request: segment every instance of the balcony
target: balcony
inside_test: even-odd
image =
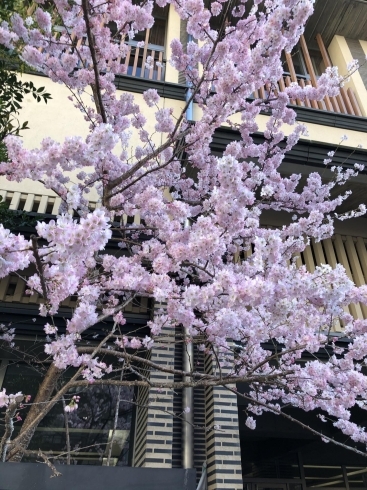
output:
[[[330,59],[322,38],[320,34],[316,34],[317,49],[309,49],[304,36],[302,35],[299,43],[292,52],[283,54],[283,65],[285,69],[284,74],[277,83],[275,89],[275,93],[282,92],[293,83],[297,83],[301,87],[311,86],[316,88],[318,77],[324,72],[325,68],[332,66]],[[290,101],[292,105],[361,117],[363,116],[358,100],[352,88],[347,88],[341,87],[339,96],[331,97],[326,96],[323,100],[317,101],[293,99]],[[254,93],[255,98],[266,99],[269,93],[271,88],[274,90],[274,86],[270,87],[270,84],[266,84]]]

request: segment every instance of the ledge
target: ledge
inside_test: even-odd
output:
[[[362,132],[367,132],[367,118],[345,114],[326,111],[317,109],[295,106],[294,105],[288,107],[294,109],[297,114],[297,120],[303,122],[307,122],[320,125]]]
[[[300,140],[292,150],[286,153],[283,162],[288,163],[325,168],[323,161],[327,158],[327,152],[336,150],[336,145],[322,143],[310,141]],[[359,149],[343,146],[338,148],[333,159],[333,165],[341,165],[346,168],[350,168],[356,163],[364,164],[366,169],[363,173],[367,171],[367,150]],[[239,133],[228,128],[223,127],[216,130],[211,145],[211,150],[217,154],[221,154],[229,143],[233,141],[239,141],[241,138]],[[256,144],[261,144],[264,140],[264,136],[260,133],[256,133],[253,137]],[[279,145],[285,147],[285,141]]]
[[[16,336],[45,338],[44,328],[45,320],[38,315],[39,309],[39,304],[8,302],[0,301],[0,311],[1,321],[6,324],[10,323],[14,324]],[[149,335],[149,330],[146,324],[150,318],[150,312],[151,308],[149,304],[146,312],[123,311],[127,322],[121,327],[121,332],[125,335],[134,330],[138,329],[142,335]],[[110,316],[108,319],[98,323],[86,331],[86,338],[90,339],[94,334],[97,342],[105,336],[106,331],[112,327],[113,322]],[[60,334],[64,334],[66,330],[66,320],[71,318],[71,311],[72,307],[67,307],[62,305],[59,312],[54,316],[54,320]],[[35,317],[35,321],[31,320]]]
[[[316,109],[291,105],[290,107],[297,113],[297,120],[301,122],[305,122],[348,130],[352,130],[362,132],[367,132],[367,118],[339,113],[332,112]],[[178,100],[185,100],[186,86],[178,84],[142,79],[125,75],[123,76],[117,76],[115,80],[115,84],[118,90],[120,90],[137,93],[142,93],[151,88],[156,89],[158,94],[162,97]]]
[[[141,93],[149,89],[156,89],[159,95],[162,97],[178,100],[185,100],[186,86],[184,85],[167,82],[158,81],[129,76],[127,75],[120,75],[116,77],[114,82],[117,89],[128,92]]]
[[[289,105],[297,114],[297,120],[301,122],[305,122],[348,130],[363,132],[367,132],[367,118],[339,113],[304,107]],[[149,89],[156,89],[159,95],[162,97],[175,100],[185,100],[186,92],[187,87],[185,85],[168,82],[143,79],[144,78],[134,77],[127,75],[117,75],[114,82],[117,89],[127,92],[140,93],[140,94]],[[46,76],[32,71],[26,71],[30,74],[40,76]],[[268,115],[264,111],[263,115]]]

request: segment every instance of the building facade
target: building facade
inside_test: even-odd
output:
[[[114,482],[119,479],[117,469],[141,468],[171,471],[170,488],[194,489],[198,484],[210,490],[302,490],[325,487],[334,490],[367,489],[367,464],[363,458],[338,448],[327,446],[301,429],[296,428],[270,414],[263,415],[255,432],[245,426],[245,403],[222,387],[195,389],[190,395],[179,391],[159,393],[143,388],[134,394],[138,402],[136,408],[130,401],[132,394],[126,393],[126,402],[119,410],[119,444],[112,450],[113,469],[103,468],[104,482],[109,471],[115,472]],[[287,154],[282,165],[283,174],[300,173],[304,177],[322,166],[327,153],[338,147],[334,163],[346,166],[358,163],[367,164],[366,136],[367,130],[367,0],[316,0],[314,14],[309,21],[304,35],[291,55],[284,55],[284,75],[278,82],[279,92],[292,83],[316,86],[318,77],[327,66],[338,65],[342,74],[353,59],[359,59],[361,67],[343,87],[339,96],[318,102],[292,100],[299,119],[307,125],[309,135]],[[175,11],[171,7],[156,11],[157,22],[155,27],[129,43],[129,54],[126,59],[127,75],[116,78],[117,90],[134,93],[138,103],[146,89],[155,88],[161,97],[161,103],[173,108],[179,113],[185,105],[186,89],[179,75],[169,64],[171,40],[185,32]],[[312,272],[320,264],[343,264],[349,277],[358,285],[367,284],[367,217],[337,223],[335,236],[320,243],[312,243],[296,260]],[[37,104],[30,98],[26,102],[21,118],[29,121],[31,129],[24,134],[25,145],[36,148],[43,138],[42,129],[47,126],[49,136],[62,141],[66,136],[87,134],[87,124],[81,115],[66,108],[67,90],[43,77],[42,83],[54,98],[48,106]],[[23,282],[13,275],[0,281],[0,322],[17,324],[17,339],[28,347],[42,332],[42,325],[32,321],[40,299],[37,295],[27,296]],[[56,215],[61,201],[53,192],[36,183],[26,180],[20,184],[0,178],[0,194],[12,210],[23,210],[31,214]],[[73,429],[74,444],[93,445],[105,443],[111,435],[111,414],[97,412],[100,400],[107,409],[115,405],[115,392],[101,389],[91,392],[91,413],[80,413]],[[28,368],[21,357],[2,350],[1,354],[0,385],[19,391],[24,386],[37,386],[37,374]],[[51,418],[38,428],[31,449],[46,446],[61,453],[64,449],[62,413],[55,411]],[[142,299],[129,306],[125,313],[127,318],[126,332],[138,328],[142,332],[154,310],[165,306]],[[163,365],[174,365],[182,369],[185,353],[175,345],[175,334],[167,331],[168,346],[153,348],[150,359]],[[363,172],[347,185],[354,195],[344,203],[342,211],[354,209],[356,204],[367,203],[367,173]],[[216,132],[212,145],[213,154],[220,155],[227,144],[239,136],[224,126]],[[105,466],[106,456],[102,448],[84,453],[75,463],[79,465]],[[6,490],[26,489],[20,479],[17,488],[8,468],[0,464],[0,489],[2,484],[2,471]],[[188,435],[180,418],[176,417],[187,404],[187,394],[192,408],[192,431]],[[193,351],[190,355],[203,372],[211,372],[212,366],[199,352]],[[367,306],[360,304],[350,305],[350,313],[356,318],[367,318]],[[264,226],[282,226],[282,217],[270,213],[264,217]],[[75,303],[71,296],[64,304],[59,317],[60,325]],[[260,142],[268,116],[264,114],[258,117]],[[160,65],[147,69],[145,63],[149,55]],[[335,336],[344,341],[342,325],[335,325]],[[39,75],[25,74],[24,78],[39,85]],[[265,85],[253,96],[265,98],[268,89]],[[356,409],[355,418],[366,427],[367,421]],[[192,118],[200,119],[200,109],[194,104]],[[307,425],[309,416],[291,411]],[[89,205],[92,209],[99,204],[92,194]],[[329,435],[334,436],[331,427],[319,426]],[[152,378],[162,379],[162,373],[152,373]],[[145,40],[145,48],[138,47],[138,40]],[[93,418],[94,426],[83,422],[83,416],[87,421]],[[147,402],[153,397],[156,401],[153,408]],[[340,144],[343,134],[348,135],[348,140]],[[150,473],[142,478],[154,479],[154,473]],[[138,216],[125,218],[138,222]],[[206,430],[215,425],[220,430]],[[196,468],[196,484],[194,472],[184,473]],[[173,379],[173,375],[167,374],[164,379]],[[160,488],[166,488],[158,477]],[[91,333],[98,338],[99,330]],[[205,478],[199,483],[203,470]]]

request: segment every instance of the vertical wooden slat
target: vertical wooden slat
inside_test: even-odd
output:
[[[24,293],[25,287],[25,282],[21,279],[18,276],[16,286],[12,300],[16,302],[20,302]]]
[[[311,247],[309,244],[305,249],[303,253],[305,264],[308,271],[312,273],[315,271],[315,264],[314,259],[312,253]]]
[[[140,305],[135,305],[134,302],[131,302],[131,311],[134,313],[140,313]]]
[[[327,262],[331,267],[335,268],[337,264],[337,261],[332,241],[330,238],[323,240],[323,245],[325,252]],[[346,313],[351,314],[352,314],[348,307],[346,306],[347,307],[343,307],[343,309]]]
[[[325,257],[324,252],[322,247],[321,242],[316,242],[315,239],[312,239],[312,246],[317,265],[320,266],[327,263]]]
[[[352,89],[350,88],[347,89],[347,94],[349,98],[351,104],[353,108],[355,115],[362,117],[362,115],[358,102]]]
[[[320,108],[319,107],[317,103],[317,101],[313,100],[310,100],[312,108],[316,109]],[[308,85],[312,86],[312,84],[311,80],[307,80],[306,83]]]
[[[291,78],[291,81],[298,84],[297,76],[294,67],[292,57],[290,53],[285,52],[285,55]],[[303,106],[303,102],[299,99],[296,99],[296,102],[298,106]]]
[[[306,107],[311,108],[311,104],[308,98],[306,98],[304,102],[304,103]],[[299,83],[302,88],[304,88],[306,86],[304,80],[302,79],[300,79]]]
[[[136,213],[134,216],[134,225],[139,225],[141,221],[140,213]]]
[[[284,79],[282,76],[279,80],[278,84],[279,86],[280,91],[283,92],[285,91],[285,84]]]
[[[349,264],[348,259],[341,236],[338,234],[336,234],[334,240],[334,244],[339,263],[344,267],[346,272],[348,276],[352,281],[354,280],[352,272]],[[350,303],[349,307],[351,313],[355,319],[363,319],[362,311],[359,304]]]
[[[141,305],[140,310],[143,314],[144,313],[148,312],[148,298],[146,297],[141,297]]]
[[[140,48],[136,47],[134,55],[134,59],[132,71],[132,76],[136,76],[138,62],[139,56]]]
[[[35,196],[34,194],[28,194],[26,200],[24,207],[24,211],[28,211],[28,212],[32,211],[34,202]]]
[[[25,290],[28,289],[27,285],[25,282],[24,285],[22,296],[20,300],[22,302],[20,303],[27,304],[29,303],[29,299],[30,299],[29,295],[27,295],[25,294]]]
[[[9,206],[9,209],[13,210],[17,210],[19,206],[19,202],[21,197],[21,193],[19,192],[14,192],[11,202]]]
[[[315,239],[312,239],[311,244],[317,267],[327,263],[324,252],[321,242],[316,242]],[[339,332],[342,330],[341,324],[339,319],[335,318],[333,322],[333,326],[331,330]]]
[[[300,39],[300,43],[306,65],[313,87],[317,88],[317,78],[313,67],[311,58],[308,49],[304,36],[305,35],[301,35]],[[326,96],[323,101],[318,101],[319,108],[323,110],[333,111],[332,105],[328,96]],[[325,103],[325,108],[324,106]]]
[[[271,85],[270,83],[266,83],[265,85],[265,89],[267,96],[267,98],[269,98],[271,93]]]
[[[331,62],[327,51],[320,34],[316,34],[316,40],[318,44],[325,67],[332,67]],[[331,102],[333,106],[335,112],[342,112],[346,113],[346,111],[344,107],[343,108],[344,104],[341,104],[341,98],[342,97],[338,96],[337,97],[333,97],[331,98]]]
[[[131,52],[131,47],[129,44],[128,49],[128,51],[125,59],[125,63],[124,63],[126,67],[126,74],[128,71],[129,63]]]
[[[358,254],[359,260],[364,276],[364,278],[367,284],[367,252],[365,243],[363,239],[364,238],[358,237],[356,243],[356,249]]]
[[[295,261],[296,267],[298,268],[302,267],[303,263],[302,264],[302,260],[300,256],[300,255],[299,251],[298,253],[294,253],[292,256],[293,260],[291,261],[294,262],[294,258],[296,258]]]
[[[140,76],[144,78],[145,76],[145,66],[147,55],[148,43],[149,39],[150,29],[147,29],[146,31],[144,48],[143,50],[143,54],[142,63],[141,72]]]
[[[340,94],[336,96],[337,101],[341,111],[341,113],[348,114],[348,112],[344,102],[344,100],[341,94]]]
[[[319,109],[324,110],[329,110],[326,105],[325,98],[327,97],[326,95],[324,99],[317,101],[319,108]],[[330,111],[332,111],[331,103],[330,106]],[[330,103],[330,101],[328,102]]]
[[[341,87],[340,89],[340,93],[343,99],[345,107],[347,111],[347,113],[353,116],[355,115],[354,112],[352,105],[350,102],[347,92],[344,87]]]
[[[327,51],[322,39],[321,34],[318,33],[316,36],[316,40],[320,50],[323,61],[326,67],[330,67],[331,66],[331,62]]]
[[[253,252],[252,250],[252,246],[250,245],[248,249],[243,252],[245,259],[247,259],[252,256]]]
[[[38,213],[45,213],[46,211],[48,200],[48,196],[42,196],[41,199],[38,209]]]
[[[288,68],[292,82],[298,83],[297,82],[297,76],[294,67],[292,58],[291,53],[285,52],[285,55],[287,63]]]
[[[56,196],[55,201],[52,210],[52,214],[54,215],[58,215],[60,206],[62,201],[61,198],[57,197]]]
[[[155,52],[156,51],[152,50],[151,54],[152,60],[153,58],[152,64],[149,71],[149,79],[151,80],[153,77],[154,70],[155,58]]]
[[[37,292],[29,296],[29,298],[28,302],[32,304],[39,304],[40,302],[40,297],[38,293]]]
[[[157,71],[157,80],[160,81],[162,80],[162,75],[163,69],[162,71],[163,57],[163,53],[162,50],[159,54],[158,58],[159,64]]]
[[[349,262],[352,271],[354,283],[358,286],[365,285],[365,280],[354,242],[352,237],[348,236],[345,243],[345,247]],[[367,305],[360,303],[360,305],[364,318],[367,318]]]
[[[334,112],[334,108],[331,102],[331,100],[328,95],[326,95],[323,100],[323,101],[325,104],[327,110],[331,112]]]
[[[291,78],[288,76],[286,76],[285,79],[285,83],[286,87],[289,87],[291,84]],[[294,99],[290,99],[290,103],[292,104],[296,104],[296,100]]]
[[[2,302],[5,298],[9,283],[10,276],[8,276],[0,280],[0,299]]]
[[[330,100],[333,107],[334,112],[340,113],[341,111],[341,110],[338,103],[337,97],[330,97]]]
[[[76,51],[80,52],[80,48],[82,44],[83,40],[83,38],[79,38],[76,44],[75,49]],[[80,59],[81,59],[80,63],[82,63],[82,67],[84,68],[86,64],[85,59],[82,58],[81,53],[80,54]]]
[[[124,43],[125,45],[125,35],[124,33],[121,37],[120,42],[120,47],[121,48]],[[121,63],[121,54],[118,56],[117,58],[117,62],[120,63]],[[121,50],[120,48],[120,50],[120,54],[121,53]]]
[[[340,89],[340,93],[344,102],[346,109],[348,114],[353,115],[355,115],[354,112],[353,108],[348,97],[347,92],[344,87],[341,87]]]

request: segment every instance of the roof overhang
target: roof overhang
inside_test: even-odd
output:
[[[306,26],[305,37],[309,48],[317,48],[315,37],[318,32],[322,36],[325,46],[328,47],[335,35],[340,35],[352,39],[356,39],[367,40],[367,0],[316,0],[314,9],[314,13],[310,18]]]

